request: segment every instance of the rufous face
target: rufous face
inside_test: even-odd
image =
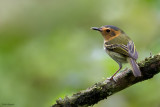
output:
[[[111,40],[115,38],[121,34],[121,31],[120,30],[116,30],[112,28],[108,27],[101,27],[101,33],[103,36],[105,40],[106,41],[107,41]]]
[[[99,28],[95,27],[92,27],[93,30],[97,30],[97,31],[101,32],[102,36],[103,36],[105,41],[108,41],[113,39],[120,35],[122,32],[120,29],[114,26],[108,25],[104,26],[103,26]]]

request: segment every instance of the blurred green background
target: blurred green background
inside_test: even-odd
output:
[[[97,32],[89,29],[94,26],[99,27],[103,25],[114,25],[119,27],[125,31],[133,40],[139,53],[139,61],[149,56],[149,53],[156,54],[160,52],[160,36],[159,38],[160,30],[160,0],[94,0],[90,1],[84,0],[0,0],[0,106],[7,104],[14,104],[13,107],[48,107],[55,103],[55,100],[60,97],[64,99],[65,95],[69,96],[76,92],[84,89],[103,79],[112,75],[118,68],[118,64],[111,59],[105,52],[103,49],[103,37]],[[160,105],[159,98],[160,100],[160,92],[159,94],[160,86],[160,75],[158,74],[152,79],[139,83],[124,90],[110,97],[106,100],[101,101],[93,107],[159,107]]]

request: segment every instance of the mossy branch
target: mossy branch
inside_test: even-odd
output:
[[[122,90],[132,85],[137,83],[151,78],[155,75],[160,72],[160,53],[159,55],[151,56],[148,58],[147,58],[139,63],[138,64],[142,73],[142,76],[137,78],[133,76],[133,75],[131,71],[132,70],[128,70],[121,72],[114,77],[114,78],[116,82],[108,80],[107,79],[104,81],[99,82],[90,87],[85,90],[84,90],[72,95],[71,97],[66,97],[63,99],[59,98],[56,102],[57,103],[51,106],[54,107],[85,107],[96,104],[96,103],[100,101],[100,100],[107,99],[107,97],[113,95],[113,94]]]

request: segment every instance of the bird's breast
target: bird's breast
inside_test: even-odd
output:
[[[109,50],[105,48],[106,53],[114,60],[119,63],[127,63],[127,56],[125,56],[116,52]]]

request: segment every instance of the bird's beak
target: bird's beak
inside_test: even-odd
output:
[[[96,30],[101,32],[102,31],[101,28],[95,27],[91,27],[92,30]]]

